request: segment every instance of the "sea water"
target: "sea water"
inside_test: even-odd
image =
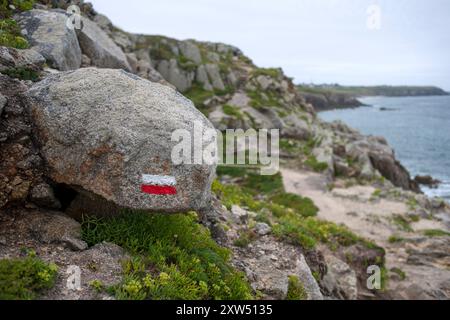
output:
[[[450,96],[434,96],[432,97],[368,97],[359,100],[372,107],[364,107],[356,109],[345,109],[322,112],[318,115],[325,121],[341,120],[350,126],[359,130],[364,134],[371,135],[384,136],[395,150],[397,158],[410,172],[413,177],[417,175],[429,175],[443,182],[437,189],[422,188],[426,194],[443,198],[450,202]]]

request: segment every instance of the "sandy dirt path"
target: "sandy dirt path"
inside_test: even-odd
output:
[[[297,171],[283,168],[282,174],[286,191],[306,197],[311,198],[319,209],[318,218],[344,225],[357,234],[375,242],[386,250],[386,269],[398,268],[407,273],[407,279],[402,281],[390,281],[389,289],[395,289],[398,298],[409,298],[414,294],[423,298],[427,298],[424,292],[444,287],[450,297],[450,253],[445,257],[446,248],[438,255],[444,255],[443,259],[435,259],[439,250],[439,240],[424,238],[420,231],[427,229],[438,229],[445,230],[446,226],[441,222],[434,220],[421,220],[411,225],[415,232],[409,233],[402,230],[392,220],[397,215],[406,215],[410,209],[405,202],[378,198],[374,200],[373,195],[376,190],[373,186],[355,186],[347,188],[337,188],[329,192],[325,175],[315,173],[307,171]],[[402,243],[390,243],[389,238],[394,235],[411,241]],[[421,260],[411,263],[411,252],[416,252],[415,258]]]

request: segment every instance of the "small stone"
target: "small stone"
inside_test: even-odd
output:
[[[16,176],[12,182],[11,184],[14,186],[16,186],[22,183],[23,180],[18,176]]]
[[[265,223],[257,223],[255,227],[255,230],[257,234],[261,236],[265,236],[271,233],[272,230],[270,226]]]
[[[49,185],[45,183],[40,183],[42,184],[37,185],[32,189],[31,194],[31,201],[40,206],[52,209],[57,209],[61,208],[61,204],[57,198],[55,196],[53,190]]]
[[[240,207],[236,205],[235,205],[233,206],[232,207],[231,212],[233,216],[234,219],[238,222],[244,223],[248,218],[248,212]]]
[[[88,244],[85,242],[79,239],[71,237],[66,237],[61,240],[61,241],[66,244],[68,248],[74,251],[83,251],[87,249],[88,248]]]
[[[11,193],[11,199],[14,200],[21,200],[25,199],[28,195],[29,190],[32,182],[26,181],[24,182],[23,182],[18,185],[16,185]]]

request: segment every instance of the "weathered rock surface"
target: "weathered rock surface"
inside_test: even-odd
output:
[[[0,72],[10,69],[16,69],[20,68],[29,69],[36,71],[40,70],[44,65],[46,61],[44,57],[36,51],[32,49],[19,50],[17,49],[6,47],[0,47]]]
[[[3,111],[3,107],[4,108],[7,102],[7,98],[0,94],[0,117]]]
[[[333,109],[354,108],[366,106],[355,97],[351,95],[340,93],[325,92],[321,93],[312,93],[305,90],[299,89],[302,96],[304,96],[307,102],[312,104],[315,107],[316,111],[324,111]]]
[[[31,45],[31,47],[45,57],[52,67],[62,71],[78,69],[81,64],[81,52],[75,31],[71,30],[66,27],[67,16],[60,11],[50,11],[35,9],[20,14],[15,17],[22,28]]]
[[[261,222],[256,224],[254,230],[255,239],[245,248],[235,247],[234,242],[241,232],[249,232],[248,228],[251,220],[255,218],[256,214],[235,206],[229,211],[221,206],[220,202],[214,199],[211,206],[203,217],[203,223],[211,229],[214,237],[220,244],[230,248],[233,253],[233,264],[245,273],[253,288],[261,292],[265,299],[286,299],[289,286],[289,277],[294,276],[298,278],[309,300],[322,300],[323,296],[316,280],[313,275],[312,269],[320,275],[324,274],[320,254],[315,255],[313,251],[305,253],[300,247],[284,243],[271,236],[271,227]],[[229,229],[225,232],[221,226],[224,221]]]
[[[179,47],[181,54],[186,58],[192,61],[197,64],[201,64],[202,60],[201,54],[199,48],[193,43],[189,41],[182,41],[184,42],[180,42]]]
[[[44,244],[49,244],[53,243],[65,245],[69,249],[76,251],[81,251],[87,249],[87,244],[81,240],[81,225],[77,222],[62,214],[55,212],[39,212],[29,212],[27,218],[29,225],[28,224],[29,231],[38,241]]]
[[[269,237],[265,237],[255,241],[246,249],[234,249],[235,255],[235,264],[241,269],[245,270],[253,288],[262,292],[269,297],[277,299],[285,299],[288,291],[289,277],[294,276],[298,277],[306,292],[309,300],[322,300],[323,298],[319,287],[303,255],[298,247],[288,245]]]
[[[355,271],[350,268],[346,263],[337,258],[332,255],[326,255],[325,258],[326,264],[327,262],[328,271],[321,283],[329,295],[341,300],[356,300],[358,296],[357,281],[357,277]]]
[[[191,102],[170,88],[156,84],[119,70],[88,68],[49,76],[43,81],[34,85],[28,93],[33,102],[30,109],[36,129],[36,137],[41,146],[41,152],[47,163],[49,178],[58,183],[86,190],[122,207],[169,212],[179,212],[203,207],[208,198],[215,167],[206,165],[174,165],[171,159],[172,147],[176,144],[170,140],[174,130],[183,129],[192,134],[194,121],[204,125],[204,130],[212,128],[211,124],[193,106]],[[143,174],[173,176],[177,179],[177,194],[172,196],[152,196],[141,192],[141,178]]]
[[[390,181],[396,186],[408,190],[419,192],[421,191],[416,182],[412,180],[410,174],[396,158],[394,151],[383,137],[365,136],[341,122],[337,121],[329,124],[321,123],[325,128],[321,134],[322,137],[329,135],[328,139],[322,141],[321,148],[331,148],[335,166],[342,169],[342,162],[352,163],[352,168],[348,168],[347,172],[351,175],[359,177],[366,180],[371,180],[381,175]]]
[[[0,73],[0,99],[1,115],[0,127],[0,209],[8,205],[22,204],[26,201],[33,186],[42,183],[42,170],[41,166],[42,160],[39,155],[38,150],[32,142],[31,125],[26,112],[27,100],[24,95],[28,88],[24,83],[18,80],[12,79]]]
[[[106,68],[123,69],[128,71],[132,70],[123,51],[108,36],[98,25],[87,18],[82,18],[83,27],[81,30],[77,30],[78,39],[83,53],[87,55],[91,60],[92,64],[100,68]]]
[[[45,208],[54,209],[60,209],[61,205],[60,201],[55,197],[54,191],[51,186],[45,183],[41,183],[33,187],[30,194],[30,200],[37,205]]]
[[[105,292],[98,292],[90,284],[93,280],[100,281],[105,288],[120,283],[123,277],[122,262],[130,258],[122,248],[110,243],[101,243],[88,249],[86,243],[81,240],[80,224],[60,213],[40,210],[13,210],[7,214],[0,210],[0,259],[24,258],[23,249],[33,250],[39,259],[50,263],[54,263],[59,267],[55,285],[52,289],[43,292],[39,298],[43,300],[106,300],[114,299]],[[71,280],[77,272],[81,273],[79,288],[72,288],[68,286]]]
[[[442,182],[430,176],[416,176],[414,179],[414,180],[417,184],[427,186],[431,188],[437,188]]]
[[[188,90],[192,85],[193,81],[195,77],[195,72],[187,72],[179,68],[177,61],[174,58],[169,61],[165,60],[161,61],[158,65],[157,70],[165,79],[176,87],[180,92],[184,92]]]

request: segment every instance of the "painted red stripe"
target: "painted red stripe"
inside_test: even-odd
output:
[[[142,185],[141,187],[141,191],[144,193],[148,194],[161,195],[173,195],[177,194],[177,191],[175,187],[171,186],[162,186],[146,185]]]

